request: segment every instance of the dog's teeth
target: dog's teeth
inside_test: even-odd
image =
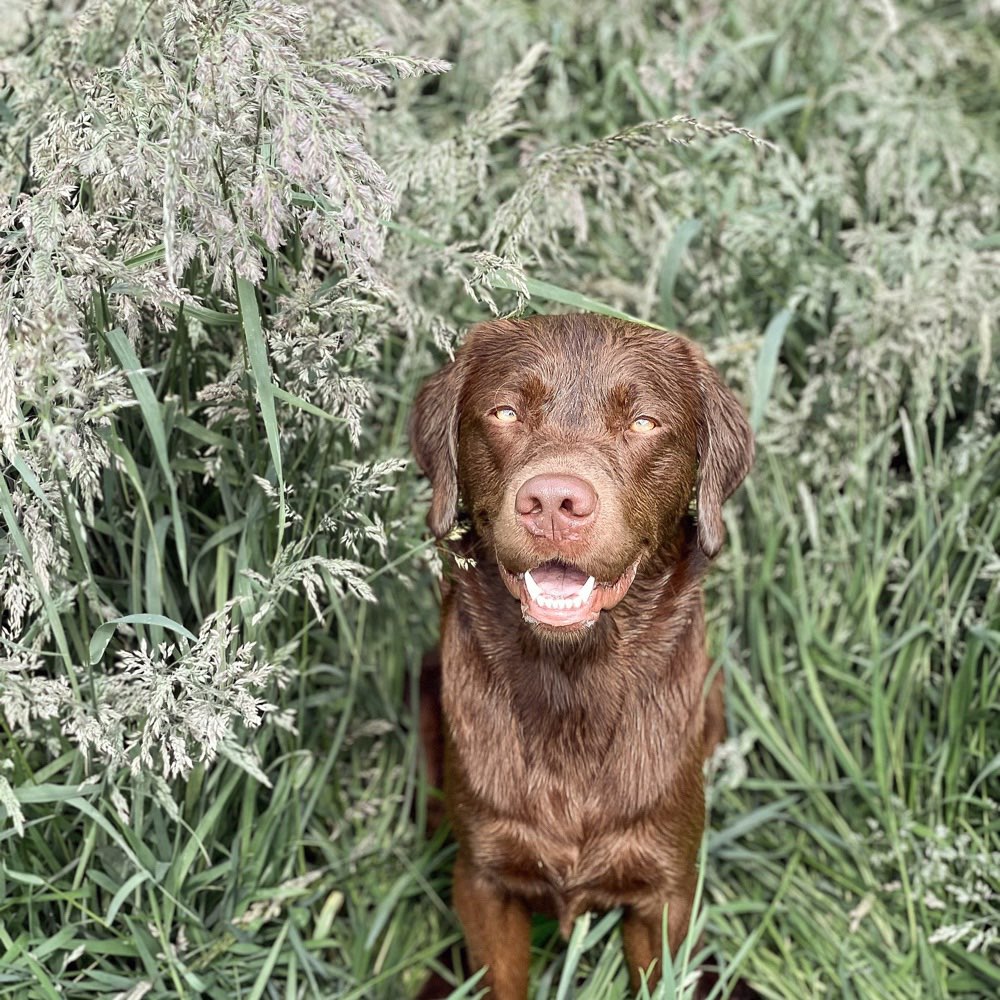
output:
[[[591,576],[575,597],[568,597],[562,598],[544,593],[539,585],[529,570],[519,576],[524,582],[531,602],[542,608],[553,610],[565,610],[569,609],[578,610],[588,602],[596,584],[595,578]]]

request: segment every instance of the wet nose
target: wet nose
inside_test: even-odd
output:
[[[519,519],[531,534],[551,537],[555,540],[569,538],[595,521],[598,505],[598,496],[592,485],[582,478],[566,474],[545,474],[532,477],[521,486],[515,497],[515,509]]]

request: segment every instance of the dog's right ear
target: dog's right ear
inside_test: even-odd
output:
[[[409,431],[411,447],[420,468],[432,483],[432,497],[427,523],[435,537],[442,538],[450,531],[456,520],[458,503],[457,460],[459,411],[462,377],[460,361],[451,361],[426,381],[417,396],[411,416]]]

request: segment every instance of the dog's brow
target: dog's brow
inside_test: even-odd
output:
[[[536,375],[519,376],[515,374],[507,377],[492,393],[494,399],[498,399],[504,394],[511,396],[516,396],[523,405],[530,409],[536,409],[541,407],[550,400],[553,394],[549,386],[540,378]]]
[[[639,386],[633,382],[619,382],[612,387],[607,394],[606,399],[607,405],[617,410],[624,411],[630,410],[635,404],[641,395]]]

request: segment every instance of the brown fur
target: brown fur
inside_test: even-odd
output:
[[[434,488],[428,523],[437,537],[446,535],[463,509],[468,531],[451,548],[476,566],[455,571],[443,586],[441,677],[430,660],[422,695],[421,724],[431,783],[443,778],[446,806],[459,847],[454,880],[454,905],[464,929],[472,967],[488,966],[486,981],[495,1000],[522,1000],[528,993],[530,912],[551,912],[565,934],[583,911],[625,906],[623,937],[633,987],[644,969],[659,975],[662,908],[668,904],[668,937],[674,953],[687,933],[696,885],[696,862],[704,824],[703,762],[725,733],[721,675],[709,680],[701,579],[723,542],[722,504],[741,482],[753,461],[753,440],[740,406],[695,346],[682,337],[598,316],[573,315],[490,322],[474,328],[455,360],[429,379],[416,401],[411,430],[413,451]],[[616,580],[638,559],[636,579],[619,604],[602,612],[593,627],[569,630],[528,623],[500,577],[498,561],[515,574],[557,557],[602,581]],[[600,503],[593,525],[580,532],[542,537],[525,530],[514,509],[516,491],[529,477],[547,473],[578,476],[594,486]],[[489,415],[499,405],[516,407],[518,423],[502,427]],[[657,430],[637,435],[629,428],[639,414],[656,418]]]

